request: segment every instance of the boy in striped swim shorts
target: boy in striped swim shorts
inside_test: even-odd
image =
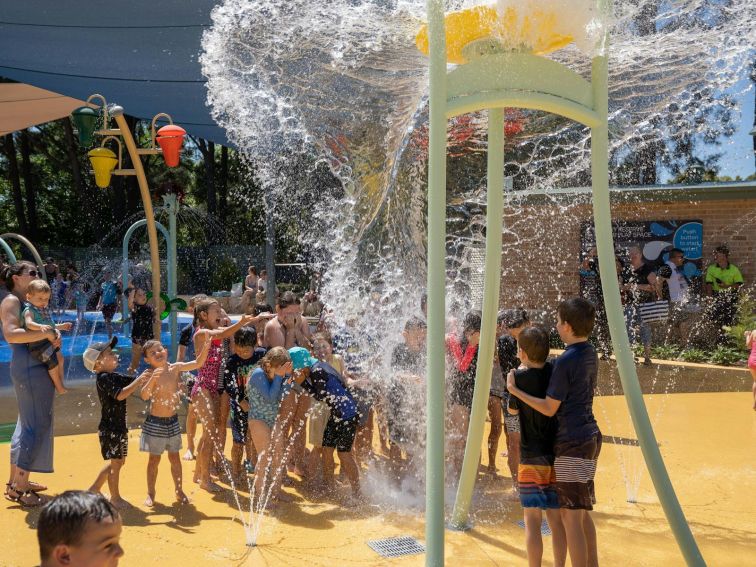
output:
[[[552,534],[554,565],[560,567],[565,565],[567,550],[565,531],[560,516],[554,467],[554,443],[556,435],[556,419],[544,415],[512,396],[508,403],[509,413],[517,416],[519,420],[520,438],[520,460],[518,468],[519,499],[523,508],[528,559],[530,565],[541,565],[543,546],[541,535],[542,513],[544,509]],[[515,383],[520,390],[538,398],[545,397],[548,388],[553,367],[547,360],[549,353],[549,335],[542,327],[526,327],[519,333],[517,355],[525,368],[513,370]]]
[[[598,565],[596,529],[590,514],[595,502],[594,479],[602,438],[592,410],[593,399],[597,381],[598,358],[595,349],[588,341],[595,322],[595,307],[584,298],[571,298],[560,303],[557,309],[557,330],[566,347],[565,352],[554,361],[551,379],[544,398],[533,396],[517,387],[513,374],[509,374],[507,384],[511,395],[546,416],[557,416],[557,433],[554,447],[556,486],[561,516],[567,539],[567,545],[572,565],[581,566]]]
[[[175,487],[176,500],[180,503],[188,503],[188,498],[182,489],[182,470],[179,452],[182,446],[181,439],[181,430],[176,412],[181,402],[181,397],[184,387],[180,380],[182,373],[194,370],[202,366],[207,358],[210,341],[206,341],[205,345],[196,360],[169,364],[168,359],[168,352],[158,340],[147,340],[143,346],[144,361],[151,367],[143,373],[146,381],[140,392],[142,400],[151,400],[149,413],[142,427],[140,442],[140,451],[149,453],[147,472],[148,495],[144,504],[149,507],[154,506],[156,493],[155,489],[158,467],[163,452],[167,451]]]

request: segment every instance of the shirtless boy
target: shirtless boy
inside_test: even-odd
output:
[[[167,451],[174,483],[176,498],[179,503],[187,503],[188,499],[182,488],[182,470],[179,452],[181,448],[181,432],[176,411],[181,402],[181,395],[185,388],[180,380],[181,372],[189,372],[202,366],[207,358],[210,342],[206,342],[196,360],[185,362],[168,363],[168,352],[158,340],[148,340],[143,347],[144,360],[151,367],[143,373],[147,381],[141,390],[141,399],[151,400],[150,411],[142,428],[139,450],[150,453],[147,469],[147,478],[148,494],[144,505],[151,507],[155,503],[157,471],[163,451]]]

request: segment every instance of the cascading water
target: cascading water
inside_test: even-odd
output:
[[[362,347],[375,355],[374,377],[389,377],[389,352],[398,341],[406,314],[416,313],[425,278],[424,218],[427,146],[427,60],[415,47],[415,35],[426,17],[424,0],[334,0],[330,2],[225,0],[213,11],[213,26],[204,34],[201,62],[208,81],[208,101],[217,120],[255,168],[255,176],[272,196],[276,215],[291,214],[293,202],[315,206],[318,230],[305,231],[307,240],[327,274],[323,292],[339,324],[359,316]],[[590,18],[579,35],[581,51],[574,43],[549,56],[587,77],[590,73],[590,52],[598,47],[590,41],[602,25],[610,26],[609,63],[610,154],[613,179],[621,179],[621,164],[630,153],[660,155],[671,145],[722,142],[730,133],[738,114],[737,99],[748,86],[742,81],[753,58],[752,38],[756,35],[756,3],[704,0],[616,1],[609,22]],[[506,174],[514,177],[515,190],[540,193],[566,216],[574,205],[555,200],[551,189],[587,184],[590,154],[590,131],[558,117],[529,110],[508,113]],[[480,216],[485,185],[485,115],[454,118],[449,124],[448,241],[450,281],[450,296],[446,305],[464,304],[477,267],[469,261],[482,239],[471,230],[471,221]],[[525,215],[522,198],[511,197],[505,220],[503,278],[515,277],[505,259],[529,241],[543,238],[538,220]],[[302,155],[312,156],[329,167],[341,183],[343,191],[323,198],[301,173]],[[568,15],[593,3],[555,0],[538,5]],[[524,281],[521,290],[504,300],[511,305],[538,292]],[[543,246],[544,264],[562,265],[571,260],[556,256]],[[474,1],[446,2],[447,11],[474,6]],[[499,10],[532,3],[501,0]],[[679,165],[670,159],[662,165],[672,170]],[[543,282],[543,298],[553,282]]]

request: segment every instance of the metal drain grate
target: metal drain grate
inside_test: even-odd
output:
[[[552,535],[552,533],[548,524],[546,521],[542,521],[541,528],[541,534],[544,535],[548,536]],[[515,522],[519,527],[524,529],[525,528],[525,524],[523,520],[519,520]]]
[[[383,557],[396,557],[424,553],[426,548],[415,539],[409,536],[396,537],[379,540],[367,541],[368,546]]]

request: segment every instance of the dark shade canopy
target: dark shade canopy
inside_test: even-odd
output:
[[[199,62],[202,32],[211,25],[210,12],[216,2],[209,0],[130,0],[126,2],[114,2],[83,0],[23,0],[15,2],[3,2],[0,11],[0,76],[45,89],[69,97],[84,100],[92,93],[103,94],[108,102],[122,105],[127,114],[148,120],[159,112],[166,112],[189,133],[228,146],[225,131],[213,121],[206,103],[206,86]]]

